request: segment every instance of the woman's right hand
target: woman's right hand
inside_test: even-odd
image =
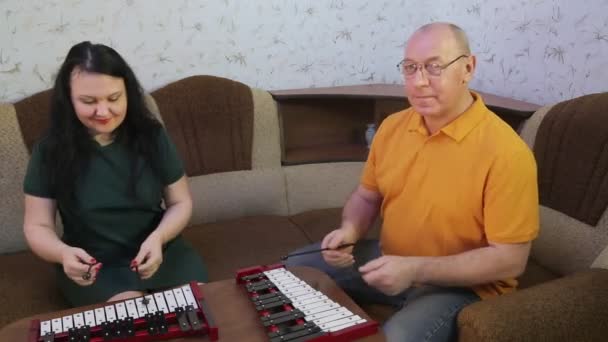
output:
[[[354,256],[352,255],[353,247],[351,247],[336,249],[339,245],[350,243],[354,243],[358,240],[354,230],[343,227],[331,232],[324,237],[321,244],[321,248],[327,248],[335,250],[327,250],[322,252],[323,258],[328,265],[339,268],[351,266],[354,262]]]
[[[69,278],[79,285],[84,286],[88,286],[94,283],[102,264],[98,262],[83,249],[75,247],[65,247],[61,254],[63,269],[68,278]],[[85,276],[89,272],[89,277]]]

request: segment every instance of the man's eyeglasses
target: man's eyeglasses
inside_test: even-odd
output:
[[[404,60],[397,64],[397,68],[407,77],[412,77],[418,70],[424,68],[429,76],[433,76],[436,77],[440,76],[442,71],[457,61],[461,58],[470,56],[463,54],[454,59],[448,63],[443,65],[435,62],[422,64],[420,63],[415,63],[410,61]]]

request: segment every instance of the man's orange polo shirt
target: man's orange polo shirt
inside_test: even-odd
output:
[[[374,138],[369,156],[360,182],[365,188],[379,192],[383,195],[381,210],[383,221],[380,243],[383,253],[387,255],[418,256],[448,256],[487,246],[489,241],[497,243],[520,243],[533,240],[539,233],[539,211],[536,166],[533,154],[513,129],[486,107],[480,95],[473,92],[475,100],[471,107],[447,126],[430,137],[420,115],[410,108],[390,116],[383,122]],[[514,278],[474,287],[475,292],[482,298],[511,291],[518,284]]]

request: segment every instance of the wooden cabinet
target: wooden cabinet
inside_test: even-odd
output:
[[[281,126],[282,161],[283,165],[324,162],[347,161],[365,161],[368,151],[365,140],[365,131],[368,123],[375,123],[377,127],[388,115],[409,107],[402,85],[381,84],[270,91],[277,102]],[[533,104],[497,96],[480,92],[489,107],[517,130],[522,122],[541,106]]]

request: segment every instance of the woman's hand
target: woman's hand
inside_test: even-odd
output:
[[[102,264],[98,262],[83,249],[75,247],[65,247],[61,253],[61,262],[63,266],[64,273],[72,280],[79,285],[84,286],[88,286],[94,283],[101,268]]]
[[[133,271],[137,271],[142,279],[147,279],[153,276],[159,268],[163,260],[162,250],[163,240],[159,234],[153,233],[148,236],[148,237],[142,244],[138,253],[134,260],[132,261],[130,266]]]

